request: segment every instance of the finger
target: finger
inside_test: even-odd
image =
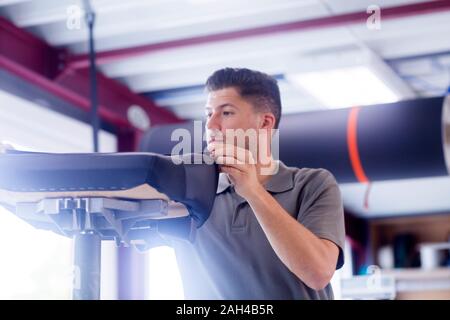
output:
[[[227,145],[226,148],[227,148],[227,152],[233,152],[233,154],[237,159],[246,164],[255,164],[254,159],[251,152],[248,150],[247,149],[236,146],[231,145]]]
[[[237,147],[233,145],[227,144],[223,144],[221,145],[216,145],[214,152],[215,157],[216,156],[228,156],[233,157],[245,164],[255,164],[255,162],[251,152],[243,148]]]
[[[207,145],[207,150],[213,155],[215,154],[216,150],[223,148],[223,143],[219,141],[215,142],[211,142],[211,143]]]
[[[212,143],[211,143],[208,149],[209,149],[214,158],[217,158],[217,156],[233,156],[233,152],[230,151],[232,151],[231,148],[227,148],[225,144],[221,142],[214,142]]]
[[[242,171],[244,170],[245,164],[236,159],[236,158],[224,156],[220,156],[216,158],[216,163],[220,165],[232,166]]]
[[[216,163],[223,165],[228,165],[233,166],[244,165],[244,163],[233,157],[227,156],[223,156],[217,156],[216,159]]]
[[[215,150],[213,149],[215,149],[217,144],[219,143],[217,142],[212,142],[207,145],[207,150],[211,152]]]
[[[235,183],[235,179],[242,173],[239,170],[233,167],[229,166],[222,166],[221,169],[222,172],[228,174],[232,183],[234,184]]]

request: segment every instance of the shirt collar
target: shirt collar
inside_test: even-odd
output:
[[[217,191],[216,190],[216,194],[222,193],[224,191],[229,187],[231,186],[231,182],[228,177],[227,174],[221,172],[219,175]]]
[[[270,192],[277,193],[287,191],[293,188],[294,184],[294,172],[287,167],[283,162],[277,160],[278,166],[278,170],[265,184],[265,189]],[[219,177],[218,186],[216,193],[217,194],[224,192],[227,188],[231,186],[232,184],[228,177],[226,173],[220,173]]]

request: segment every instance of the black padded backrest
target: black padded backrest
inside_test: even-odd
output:
[[[170,155],[175,145],[177,145],[181,140],[177,134],[181,132],[180,130],[185,130],[185,133],[190,135],[190,142],[189,140],[190,150],[186,150],[185,153],[201,153],[206,147],[206,142],[203,138],[204,134],[204,123],[194,123],[194,121],[185,121],[187,122],[165,125],[155,126],[145,133],[140,141],[139,150],[143,152],[152,152],[166,155]]]
[[[156,153],[164,155],[171,155],[174,147],[181,142],[180,135],[184,133],[183,137],[190,139],[186,142],[189,147],[182,156],[185,160],[189,160],[189,164],[184,163],[185,179],[184,183],[186,195],[184,199],[172,199],[181,202],[187,205],[192,217],[196,222],[197,226],[201,226],[208,218],[214,202],[217,187],[219,171],[216,165],[204,163],[203,159],[208,156],[202,154],[202,150],[205,150],[206,143],[203,139],[204,129],[204,124],[196,123],[192,121],[186,121],[186,122],[153,127],[143,135],[139,145],[139,151]],[[209,158],[207,163],[211,163]]]

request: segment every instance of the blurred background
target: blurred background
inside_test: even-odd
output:
[[[366,117],[358,132],[362,136],[361,157],[368,179],[348,175],[336,165],[342,158],[327,157],[331,171],[337,175],[344,202],[347,232],[346,263],[334,276],[332,283],[337,299],[450,299],[450,181],[448,167],[450,121],[443,114],[450,81],[450,1],[358,0],[249,0],[245,1],[187,0],[91,0],[96,17],[94,31],[100,125],[100,152],[137,151],[144,133],[160,126],[204,119],[204,82],[211,73],[223,67],[243,67],[262,71],[276,77],[280,86],[286,132],[292,137],[317,136],[305,126],[294,132],[295,119],[309,119],[315,128],[342,123],[339,116],[354,106],[361,107],[361,118],[365,110],[382,110]],[[0,0],[0,139],[24,150],[59,152],[92,152],[90,119],[89,44],[83,2],[74,0]],[[72,286],[72,241],[55,234],[34,229],[0,207],[0,299],[70,299]],[[102,243],[102,299],[183,299],[183,289],[172,249],[160,246],[142,254],[128,248],[117,249],[114,243]],[[296,165],[297,153],[286,154],[282,148],[296,149],[295,139],[284,139],[281,125],[281,155]],[[410,134],[403,136],[380,130],[391,123],[396,129],[408,124]],[[338,145],[332,139],[318,146],[329,151]],[[379,150],[391,141],[391,147],[370,158],[370,150]],[[397,161],[391,167],[388,160],[390,151]]]

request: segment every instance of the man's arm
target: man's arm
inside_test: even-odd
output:
[[[318,290],[323,289],[329,282],[334,273],[336,267],[339,251],[337,245],[328,240],[319,238],[301,224],[285,211],[272,195],[261,186],[252,193],[248,195],[246,199],[252,208],[260,224],[272,247],[282,262],[299,278],[307,285],[313,289]]]
[[[329,282],[335,270],[339,253],[338,245],[328,240],[319,238],[291,216],[275,199],[271,194],[266,191],[258,179],[257,168],[253,161],[249,160],[252,156],[249,151],[227,145],[214,145],[210,150],[221,167],[222,172],[227,173],[235,187],[236,192],[246,199],[253,210],[272,247],[282,262],[300,279],[311,288],[317,290],[323,289]]]

